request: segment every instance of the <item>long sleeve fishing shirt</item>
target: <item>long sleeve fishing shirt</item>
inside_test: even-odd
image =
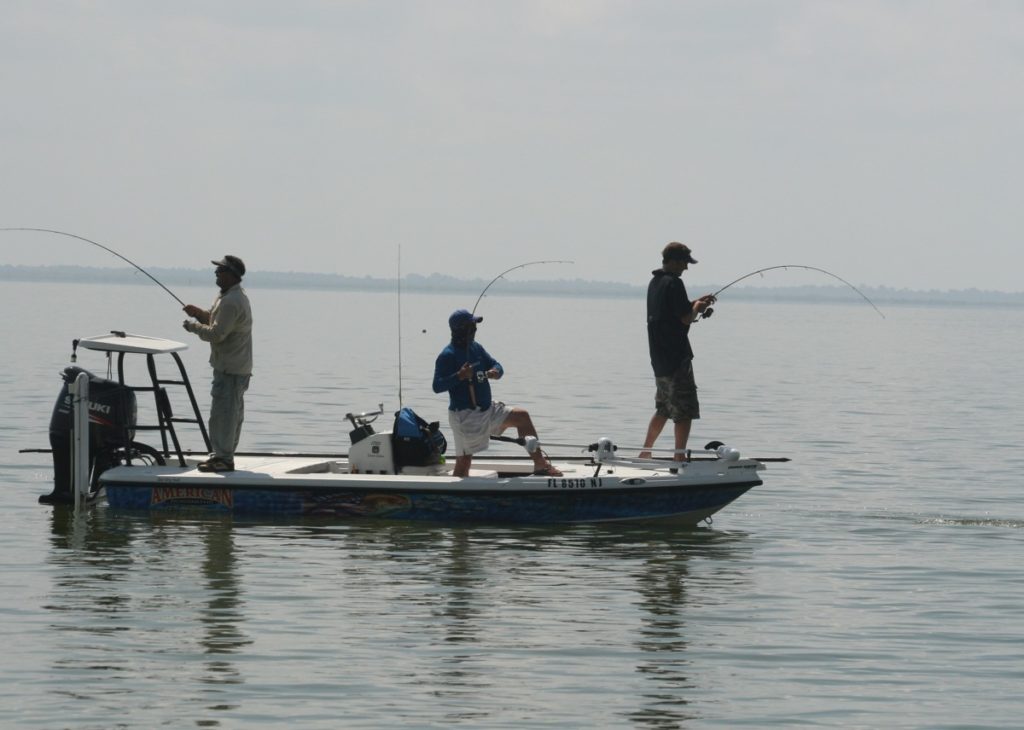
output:
[[[485,372],[495,368],[500,374],[504,373],[502,366],[478,343],[474,341],[467,346],[450,343],[436,358],[433,388],[435,393],[448,391],[450,398],[449,410],[456,411],[474,408],[474,396],[477,409],[484,410],[490,406],[492,401],[490,384]],[[473,376],[468,380],[458,380],[458,371],[467,362],[473,366]]]
[[[236,284],[216,297],[209,313],[208,324],[192,322],[189,329],[211,345],[210,364],[214,370],[233,375],[251,375],[253,366],[252,347],[252,317],[250,304],[247,296],[240,284]]]
[[[653,272],[647,295],[647,325],[650,355],[654,374],[659,377],[672,375],[684,361],[692,359],[693,353],[688,336],[690,325],[683,322],[686,313],[692,311],[693,304],[688,298],[685,286],[680,276],[658,269]]]

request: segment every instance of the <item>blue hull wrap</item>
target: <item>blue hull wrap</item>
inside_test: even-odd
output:
[[[727,485],[616,489],[587,491],[487,492],[458,493],[420,490],[292,489],[265,489],[107,484],[106,499],[112,508],[144,510],[191,509],[199,508],[242,515],[320,516],[342,518],[377,518],[442,522],[476,522],[529,524],[684,518],[691,513],[696,521],[724,507],[761,482],[757,480]]]

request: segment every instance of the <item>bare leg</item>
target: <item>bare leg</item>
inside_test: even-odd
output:
[[[675,448],[677,452],[674,456],[674,460],[681,461],[685,460],[685,454],[681,452],[686,448],[686,446],[691,428],[692,420],[688,419],[674,423]]]
[[[668,419],[660,415],[656,412],[652,417],[650,421],[644,443],[644,449],[652,448]],[[651,452],[646,450],[638,454],[638,458],[651,458]]]
[[[512,426],[516,427],[520,439],[528,436],[539,437],[527,410],[519,408],[513,408],[503,424],[503,429]],[[552,476],[562,476],[561,472],[554,468],[539,449],[531,455],[537,471],[546,471]]]
[[[453,471],[453,476],[458,477],[464,477],[468,476],[472,460],[472,455],[465,455],[463,456],[457,456],[455,460],[455,465]]]

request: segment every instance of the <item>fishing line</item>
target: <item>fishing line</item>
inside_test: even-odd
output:
[[[544,264],[573,264],[573,261],[561,260],[543,260],[528,262],[512,267],[501,273],[489,282],[484,288],[478,297],[470,314],[475,314],[477,307],[489,288],[506,274],[518,269],[533,265]]]
[[[827,275],[841,282],[852,289],[864,299],[885,320],[885,316],[874,303],[862,292],[856,287],[844,279],[833,273],[823,269],[812,266],[788,264],[790,265],[779,265],[763,268],[744,275],[727,284],[711,295],[716,298],[724,291],[734,285],[748,278],[771,270],[796,268],[819,272]],[[705,317],[710,316],[714,309],[708,308],[704,314]]]
[[[178,303],[185,307],[185,303],[172,292],[162,283],[140,266],[123,255],[116,251],[100,243],[78,235],[58,230],[37,228],[19,227],[15,228],[0,228],[0,231],[21,232],[38,232],[55,234],[77,239],[98,247],[116,256],[129,264],[145,275],[175,299]]]

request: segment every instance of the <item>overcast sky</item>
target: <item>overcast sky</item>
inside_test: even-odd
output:
[[[523,278],[576,278],[644,283],[668,240],[687,242],[700,262],[688,276],[694,282],[723,283],[760,267],[790,263],[823,267],[858,285],[910,288],[1024,290],[1020,275],[1024,162],[1024,2],[972,0],[800,2],[545,0],[541,1],[143,0],[4,0],[0,21],[0,225],[63,229],[108,244],[143,266],[198,267],[227,252],[243,256],[250,268],[394,277],[401,245],[402,271],[488,278],[513,265],[536,259],[572,259],[573,266],[536,266],[516,274]],[[118,265],[110,255],[69,238],[0,233],[0,263]],[[820,275],[793,271],[773,273],[769,285],[836,283]]]

